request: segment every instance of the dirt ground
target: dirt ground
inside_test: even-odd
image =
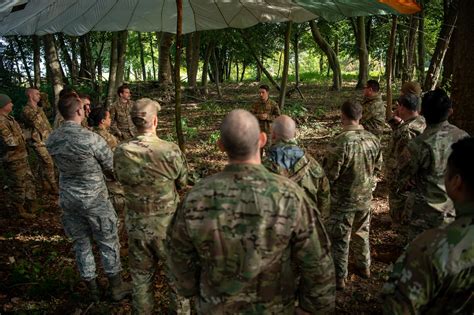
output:
[[[130,299],[117,303],[110,303],[104,293],[101,303],[95,304],[88,302],[86,286],[79,279],[71,243],[65,236],[61,224],[61,211],[54,200],[42,194],[39,186],[37,190],[41,206],[36,218],[32,220],[17,219],[7,201],[6,188],[3,183],[0,192],[2,207],[0,214],[0,313],[37,314],[129,314],[131,310]],[[218,136],[218,127],[225,114],[235,108],[248,108],[257,97],[258,84],[228,84],[223,86],[223,100],[218,100],[216,95],[211,93],[206,102],[202,96],[184,98],[183,105],[184,132],[187,139],[186,152],[191,174],[191,183],[222,169],[225,163],[225,156],[214,146]],[[371,230],[372,276],[368,281],[352,273],[352,263],[349,267],[349,278],[347,290],[337,293],[337,314],[376,314],[381,312],[380,290],[389,273],[388,269],[402,251],[396,232],[391,229],[388,211],[386,184],[382,178],[374,194]],[[301,87],[305,100],[294,94],[288,99],[284,111],[298,120],[298,138],[301,144],[321,162],[326,145],[340,129],[338,108],[345,99],[361,98],[361,91],[355,91],[353,84],[347,84],[340,92],[329,91],[328,86],[307,85]],[[162,104],[158,133],[161,138],[174,141],[174,117],[173,104]],[[160,314],[166,313],[168,301],[166,295],[167,287],[161,271],[157,278],[155,292]],[[122,252],[125,278],[129,278],[126,240],[122,240]],[[99,285],[106,292],[107,280],[99,266]],[[154,96],[153,92],[137,87],[136,97],[145,96]],[[387,147],[389,128],[383,137],[383,148]],[[33,170],[36,176],[38,170],[33,160]]]

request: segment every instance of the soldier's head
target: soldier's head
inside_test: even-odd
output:
[[[72,87],[68,86],[66,86],[60,91],[59,96],[60,99],[68,96],[73,95],[78,96],[77,92]]]
[[[413,82],[407,82],[402,85],[401,90],[401,95],[412,94],[413,94],[419,97],[421,96],[422,90],[420,84],[417,82],[411,81]]]
[[[266,102],[268,100],[269,96],[269,86],[265,84],[259,86],[259,96],[261,101]]]
[[[66,121],[70,120],[81,121],[84,117],[84,111],[81,99],[75,94],[70,94],[66,96],[59,99],[58,105],[58,109],[60,113]]]
[[[83,104],[84,108],[85,116],[88,117],[91,111],[91,97],[87,94],[81,93],[80,95],[79,93],[79,98],[80,98]]]
[[[444,90],[438,88],[434,90],[425,93],[422,99],[421,113],[425,118],[428,125],[436,124],[441,122],[446,121],[452,112],[452,103],[450,99]]]
[[[275,119],[272,125],[272,139],[276,141],[281,140],[289,140],[295,138],[296,132],[296,124],[294,120],[290,117],[286,115],[281,115]]]
[[[88,125],[94,127],[109,128],[111,124],[111,120],[110,113],[105,108],[105,107],[100,106],[102,107],[96,107],[92,109],[88,117]]]
[[[265,144],[267,139],[265,133],[261,132],[259,126],[257,119],[249,112],[241,109],[237,109],[230,112],[224,119],[220,128],[220,138],[218,142],[218,145],[221,150],[226,152],[231,163],[247,162],[250,163],[260,163],[260,150]]]
[[[474,201],[474,167],[472,167],[472,158],[474,155],[474,137],[466,137],[451,145],[452,151],[448,159],[446,172],[445,173],[445,185],[448,196],[456,203],[465,203]]]
[[[348,101],[344,102],[342,106],[341,107],[341,119],[342,123],[344,126],[349,125],[357,125],[362,116],[362,106],[357,102],[352,101],[348,100]]]
[[[42,100],[41,99],[41,94],[39,90],[35,88],[31,87],[33,88],[28,88],[25,90],[25,94],[28,99],[29,102],[35,105]]]
[[[0,113],[4,114],[8,114],[12,111],[13,107],[13,104],[11,99],[8,95],[4,94],[0,94]]]
[[[123,84],[117,89],[117,93],[121,101],[126,102],[128,102],[131,98],[131,92],[129,86],[125,84]]]
[[[149,132],[155,132],[156,128],[158,124],[158,120],[157,113],[161,108],[158,102],[148,98],[142,98],[137,101],[132,107],[131,116],[133,122],[137,129],[140,133]]]
[[[368,80],[366,83],[365,87],[364,85],[363,95],[366,97],[371,97],[378,94],[380,90],[380,86],[378,81],[374,80]]]
[[[399,97],[397,103],[397,110],[398,116],[404,120],[405,120],[417,113],[418,109],[419,97],[414,94],[404,94]]]

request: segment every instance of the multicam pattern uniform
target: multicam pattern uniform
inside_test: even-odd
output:
[[[38,106],[32,106],[31,104],[27,104],[23,109],[23,119],[27,128],[31,135],[29,143],[35,152],[40,162],[40,171],[42,180],[47,182],[52,189],[57,189],[57,184],[53,161],[46,148],[45,142],[52,131],[51,126],[42,108]]]
[[[363,110],[362,117],[360,123],[366,130],[372,133],[380,138],[383,133],[385,126],[385,118],[386,114],[385,105],[380,94],[378,94],[371,97],[364,97],[362,104]]]
[[[261,132],[265,132],[267,136],[267,142],[265,147],[268,148],[271,144],[271,126],[273,122],[277,117],[281,115],[280,109],[277,103],[271,99],[267,99],[266,103],[260,100],[252,105],[251,113],[255,115],[259,123],[260,129]]]
[[[294,314],[295,298],[303,309],[313,313],[333,313],[335,303],[335,287],[334,270],[328,237],[312,203],[295,183],[284,177],[270,173],[263,165],[235,164],[225,166],[224,171],[200,181],[187,195],[168,229],[167,248],[169,255],[168,262],[180,293],[187,297],[195,297],[198,314]]]
[[[410,140],[421,134],[426,126],[425,118],[421,116],[416,116],[404,122],[393,131],[388,153],[388,158],[386,161],[386,177],[389,182],[389,199],[390,213],[393,222],[401,223],[401,215],[404,209],[407,197],[406,193],[403,189],[399,189],[398,172],[397,162],[403,151],[407,146]]]
[[[472,314],[474,307],[474,218],[474,204],[468,204],[461,206],[456,205],[457,219],[447,226],[429,230],[417,237],[395,264],[388,282],[383,288],[384,302],[384,314]]]
[[[138,314],[152,314],[154,306],[154,277],[158,261],[166,262],[164,243],[166,236],[166,229],[174,214],[179,201],[179,197],[176,186],[185,187],[187,182],[187,166],[184,156],[176,144],[159,139],[156,134],[141,134],[133,139],[120,145],[116,150],[114,156],[114,165],[117,177],[124,188],[126,203],[126,223],[129,239],[129,257],[130,271],[133,282],[133,309]],[[179,306],[173,305],[170,307],[179,313],[189,313],[189,307],[183,299],[172,293],[172,302],[178,302]],[[165,270],[166,275],[169,271]]]
[[[264,165],[272,172],[287,177],[291,179],[304,189],[308,197],[314,201],[320,214],[324,217],[328,217],[330,210],[330,191],[329,182],[324,171],[318,162],[309,154],[305,152],[302,148],[298,146],[296,139],[289,140],[281,140],[270,147],[267,153],[267,157],[264,161]]]
[[[347,269],[349,249],[349,242],[351,242],[357,267],[362,269],[369,268],[371,264],[369,242],[370,220],[371,216],[370,205],[374,183],[374,172],[381,169],[381,155],[379,139],[359,125],[357,126],[345,126],[343,132],[336,136],[328,149],[323,166],[330,183],[331,191],[331,210],[328,228],[332,243],[333,255],[337,277],[343,279],[347,277]]]
[[[455,216],[453,204],[451,200],[447,195],[444,183],[444,175],[448,158],[451,152],[451,145],[462,138],[469,136],[466,132],[452,125],[446,121],[441,123],[433,125],[428,125],[422,134],[411,141],[401,155],[399,163],[399,187],[408,188],[413,181],[415,186],[407,193],[408,197],[406,202],[403,216],[410,224],[410,228],[414,234],[408,236],[409,239],[426,229],[436,227],[444,223],[449,223]]]
[[[11,188],[10,192],[10,196],[14,203],[23,205],[25,200],[32,201],[36,199],[35,187],[32,174],[27,159],[27,154],[26,143],[21,128],[14,118],[7,114],[0,114],[0,157],[4,168],[8,186]]]
[[[120,141],[127,140],[133,138],[137,133],[136,128],[132,121],[130,113],[134,103],[133,101],[129,101],[124,103],[119,99],[112,104],[109,110],[112,123],[110,128],[112,133]]]
[[[59,203],[64,212],[63,217],[63,223],[66,235],[73,240],[76,258],[81,277],[85,280],[90,280],[96,277],[96,268],[90,240],[92,236],[97,243],[106,274],[114,275],[121,271],[119,244],[117,232],[117,216],[109,199],[104,174],[113,174],[113,154],[102,137],[71,121],[64,121],[61,126],[52,133],[46,142],[47,148],[59,170]]]

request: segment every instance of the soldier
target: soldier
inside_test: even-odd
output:
[[[335,304],[334,265],[331,258],[329,241],[320,219],[316,216],[314,203],[309,200],[302,189],[289,179],[271,173],[260,164],[259,149],[265,145],[267,135],[259,132],[258,122],[252,114],[243,110],[235,110],[226,116],[220,128],[219,148],[228,154],[229,163],[222,172],[202,180],[188,193],[169,226],[167,239],[168,263],[179,292],[187,297],[195,297],[198,314],[259,314],[294,314],[296,296],[299,302],[298,312],[333,313]]]
[[[267,152],[267,157],[264,161],[265,166],[274,173],[282,175],[291,179],[304,189],[308,197],[314,201],[320,214],[324,217],[328,217],[330,209],[330,191],[329,182],[321,166],[312,156],[299,146],[296,140],[296,125],[293,119],[286,115],[281,115],[274,120],[272,127],[272,145]]]
[[[111,125],[111,120],[110,113],[103,107],[96,107],[90,112],[88,119],[88,126],[92,127],[93,131],[100,135],[104,139],[111,150],[114,151],[118,144],[117,138],[108,131]]]
[[[166,255],[164,245],[166,237],[166,229],[170,222],[180,199],[176,189],[186,187],[187,181],[187,166],[184,155],[176,144],[162,140],[155,134],[158,122],[157,112],[161,106],[156,102],[146,97],[137,101],[133,106],[131,114],[133,122],[138,129],[138,136],[121,144],[116,150],[114,156],[114,166],[117,176],[125,191],[126,207],[126,222],[129,238],[129,262],[133,285],[133,311],[137,314],[154,314],[154,278],[159,259],[166,263]],[[176,296],[172,291],[172,305],[172,309],[180,314],[189,313],[189,301]],[[165,266],[165,275],[169,274]]]
[[[71,87],[67,86],[60,91],[59,95],[59,99],[72,95],[78,96],[77,92]],[[53,128],[55,129],[59,128],[64,121],[64,119],[59,111],[57,111],[56,114],[55,119],[53,123]]]
[[[101,256],[104,269],[109,279],[112,300],[119,301],[132,292],[130,284],[123,283],[121,276],[120,247],[117,232],[117,216],[109,199],[104,179],[104,174],[113,178],[113,155],[103,138],[80,125],[84,117],[84,108],[78,96],[73,94],[62,98],[58,104],[58,109],[65,120],[60,127],[51,134],[46,143],[47,148],[59,170],[60,176],[59,203],[64,212],[62,220],[66,234],[73,241],[77,264],[82,279],[86,281],[91,294],[91,298],[96,301],[100,298],[96,280],[96,268],[91,243],[91,236],[96,242]]]
[[[46,148],[45,142],[52,131],[51,126],[42,108],[37,105],[41,101],[41,96],[39,90],[35,88],[28,88],[25,93],[28,99],[27,105],[23,107],[23,119],[27,128],[31,135],[29,143],[38,158],[42,183],[44,191],[52,194],[57,195],[58,191],[56,178],[53,161]]]
[[[341,108],[341,116],[343,131],[335,137],[327,152],[323,165],[330,183],[331,191],[331,211],[328,226],[329,234],[332,241],[333,255],[336,272],[336,284],[338,289],[344,289],[348,271],[347,271],[349,247],[351,241],[356,262],[357,273],[364,278],[369,278],[371,261],[369,243],[370,220],[371,216],[370,205],[374,183],[374,172],[381,167],[380,143],[377,137],[363,128],[359,123],[363,108],[357,103],[346,101]]]
[[[11,189],[10,194],[15,208],[20,216],[26,219],[30,219],[34,217],[31,213],[28,213],[27,209],[33,212],[35,211],[36,201],[35,187],[33,181],[33,177],[27,159],[27,154],[26,143],[20,126],[10,114],[13,108],[13,104],[11,98],[5,94],[0,94],[0,156],[6,176],[8,180],[8,185]]]
[[[415,239],[394,265],[392,274],[383,289],[384,304],[384,314],[472,314],[474,307],[473,291],[474,285],[474,171],[472,165],[472,158],[474,154],[474,138],[465,138],[452,145],[452,152],[448,158],[446,175],[444,181],[448,196],[453,200],[456,211],[456,220],[445,227],[440,227],[426,231]]]
[[[83,103],[85,116],[83,121],[81,123],[82,126],[87,128],[88,126],[89,128],[88,122],[88,118],[91,111],[91,99],[89,95],[81,93],[79,96],[82,102]]]
[[[404,209],[407,196],[403,189],[400,191],[398,184],[397,161],[399,157],[408,144],[409,141],[422,133],[426,126],[424,117],[419,115],[418,111],[419,103],[419,97],[413,94],[404,94],[398,98],[396,114],[401,119],[401,123],[393,132],[388,152],[389,157],[386,164],[386,177],[389,182],[389,198],[390,214],[393,222],[397,224],[401,223],[401,215]]]
[[[416,235],[429,228],[436,227],[444,223],[448,223],[453,220],[455,215],[453,205],[446,192],[443,180],[451,145],[460,139],[469,136],[466,132],[450,124],[447,120],[452,110],[451,100],[441,88],[424,94],[422,104],[422,113],[426,121],[427,126],[423,133],[409,142],[407,146],[400,156],[398,163],[398,187],[408,195],[403,212],[400,217],[404,221],[409,223],[410,230],[406,238],[411,239]]]
[[[123,85],[118,88],[117,92],[119,99],[111,105],[110,109],[109,109],[112,121],[111,130],[112,134],[116,136],[119,141],[127,140],[135,136],[136,132],[136,128],[133,123],[131,119],[130,112],[132,108],[134,103],[131,99],[131,93],[129,88],[127,85]]]
[[[271,125],[275,118],[281,114],[278,104],[269,98],[269,85],[261,85],[259,88],[259,101],[253,104],[251,112],[255,115],[259,123],[260,130],[266,133],[267,137],[267,142],[266,147],[269,147],[271,144]],[[263,150],[260,152],[263,153]]]
[[[369,80],[364,88],[363,93],[364,98],[362,104],[363,110],[362,117],[360,121],[361,125],[368,131],[380,138],[382,136],[385,125],[385,105],[379,92],[380,88],[379,83],[375,80]]]

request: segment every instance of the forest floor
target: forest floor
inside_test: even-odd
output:
[[[79,279],[71,242],[65,237],[61,223],[61,211],[55,202],[42,194],[38,187],[41,206],[36,218],[29,220],[15,218],[7,202],[6,190],[3,184],[0,193],[3,206],[0,215],[0,313],[37,314],[129,314],[131,310],[131,300],[125,300],[119,303],[110,303],[105,295],[100,302],[95,304],[88,302],[86,285]],[[219,124],[226,113],[235,108],[249,108],[258,97],[258,84],[235,84],[222,85],[223,100],[217,100],[217,95],[211,93],[205,101],[198,97],[183,100],[183,130],[186,137],[186,154],[190,168],[191,182],[221,170],[225,164],[225,156],[215,148]],[[337,293],[337,314],[376,314],[381,312],[381,302],[379,297],[383,283],[387,280],[390,267],[402,251],[396,232],[392,230],[388,214],[387,187],[383,177],[374,194],[370,241],[372,258],[372,278],[363,280],[352,272],[353,266],[349,266],[349,281],[345,291]],[[305,100],[295,93],[287,99],[284,111],[298,122],[298,140],[317,160],[321,161],[327,144],[340,129],[339,113],[338,109],[344,100],[361,98],[362,92],[354,90],[354,84],[346,84],[341,92],[330,91],[327,86],[309,84],[300,86]],[[159,114],[158,134],[161,138],[175,141],[173,104],[162,104],[162,110]],[[160,271],[156,283],[156,297],[160,315],[167,312],[166,284]],[[129,279],[126,241],[122,239],[122,259],[125,277]],[[105,290],[107,279],[103,272],[96,252],[96,260],[99,272],[99,285]],[[137,86],[134,97],[153,97],[153,92]],[[389,133],[388,127],[383,137],[383,148],[387,148]],[[33,165],[33,172],[37,174],[38,168]],[[276,101],[278,95],[272,95]]]

